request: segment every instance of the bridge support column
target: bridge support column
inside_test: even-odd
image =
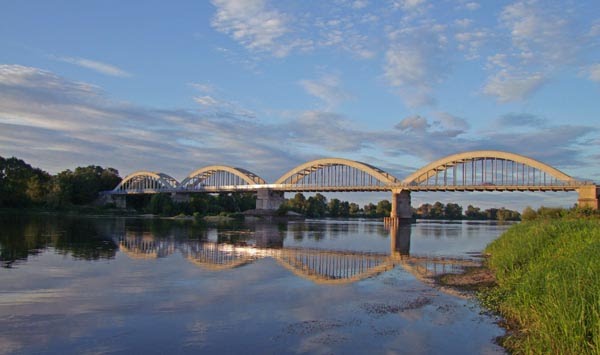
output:
[[[392,200],[391,202],[392,206],[391,210],[390,217],[383,219],[387,223],[412,222],[413,218],[412,214],[411,201],[410,191],[401,189],[399,190],[392,190]]]
[[[599,204],[600,188],[596,185],[590,185],[588,186],[584,186],[578,189],[579,196],[578,201],[578,206],[584,208],[591,208],[595,210],[599,209]]]
[[[190,200],[190,196],[189,194],[179,193],[171,193],[171,200],[176,203],[180,203],[189,202]]]
[[[284,201],[284,193],[280,191],[275,191],[268,189],[257,189],[256,210],[277,210],[281,205]]]

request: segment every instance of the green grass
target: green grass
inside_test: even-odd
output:
[[[491,255],[487,264],[496,274],[498,286],[481,293],[480,297],[485,305],[499,312],[517,331],[505,339],[503,345],[515,353],[592,354],[600,354],[600,220],[593,218],[575,218],[567,216],[559,219],[539,219],[515,225],[485,249]]]

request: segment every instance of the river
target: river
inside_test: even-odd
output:
[[[207,353],[280,354],[284,353],[351,354],[492,354],[504,352],[493,340],[505,332],[473,301],[447,294],[421,281],[423,273],[456,272],[460,264],[472,262],[483,248],[509,227],[492,222],[448,221],[422,221],[406,226],[387,226],[376,220],[312,220],[275,223],[255,222],[208,224],[180,220],[39,215],[35,216],[1,215],[0,225],[0,353]]]

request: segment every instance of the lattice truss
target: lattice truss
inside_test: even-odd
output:
[[[178,185],[177,180],[163,173],[142,172],[138,172],[126,177],[113,191],[144,191],[151,190],[156,191],[177,189]]]
[[[180,185],[182,189],[191,190],[201,190],[209,187],[215,187],[234,186],[256,184],[265,184],[266,182],[261,178],[255,174],[245,169],[222,166],[216,166],[212,167],[208,167],[197,170],[184,179]]]
[[[358,167],[335,163],[326,163],[322,164],[318,164],[303,168],[290,175],[283,180],[277,182],[284,185],[293,185],[307,187],[362,187],[385,186],[396,180],[394,177],[374,167],[369,167],[371,171],[366,171]],[[372,172],[377,172],[379,176],[375,176]],[[381,175],[385,176],[386,180],[382,179]]]
[[[530,166],[525,163],[507,159],[493,158],[472,158],[453,162],[449,162],[427,171],[417,177],[411,183],[411,185],[432,186],[563,186],[568,184],[568,181],[560,179],[549,173],[543,170]]]

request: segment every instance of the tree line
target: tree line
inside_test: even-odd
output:
[[[361,207],[356,203],[345,201],[341,201],[336,198],[327,201],[326,197],[319,193],[307,198],[301,193],[296,193],[294,197],[286,200],[279,209],[279,214],[285,214],[288,210],[301,214],[310,218],[333,217],[349,217],[380,218],[389,216],[391,211],[391,202],[388,200],[381,200],[377,204],[369,203]],[[503,208],[491,208],[482,211],[479,207],[475,207],[470,205],[463,212],[463,207],[455,203],[444,204],[438,201],[433,204],[425,203],[417,208],[413,208],[413,217],[424,219],[441,219],[458,220],[462,219],[477,220],[520,220],[521,217],[519,212]]]
[[[34,168],[22,160],[14,157],[10,158],[4,158],[0,156],[0,207],[10,208],[41,207],[60,208],[75,205],[84,205],[92,203],[97,197],[99,192],[105,190],[110,190],[117,186],[121,179],[117,170],[93,165],[85,167],[78,167],[73,170],[65,170],[55,175],[50,174],[38,168]]]

